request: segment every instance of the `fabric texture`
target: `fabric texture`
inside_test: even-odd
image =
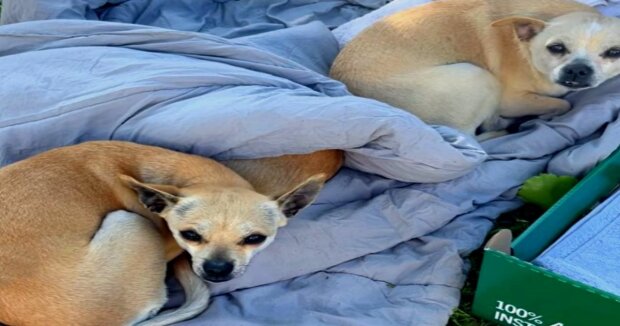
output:
[[[462,258],[480,246],[497,215],[521,204],[514,197],[516,188],[529,177],[547,169],[581,175],[619,145],[620,78],[568,97],[575,108],[561,117],[528,121],[518,133],[480,143],[447,127],[428,126],[414,116],[383,103],[350,95],[342,84],[325,76],[340,46],[329,29],[381,5],[383,1],[278,1],[282,23],[265,29],[265,16],[249,14],[254,11],[266,12],[277,2],[184,0],[173,2],[129,0],[4,0],[1,21],[8,24],[0,27],[0,97],[4,99],[0,113],[0,165],[5,165],[55,147],[97,139],[129,140],[222,159],[262,157],[340,147],[346,151],[346,167],[325,186],[317,201],[282,229],[274,243],[255,257],[242,278],[211,286],[215,295],[208,311],[182,325],[443,325],[458,303],[468,264]],[[238,14],[235,23],[226,20],[230,12],[214,16],[210,10],[221,5]],[[180,304],[183,296],[171,279],[170,307]],[[155,22],[139,16],[157,12],[171,21],[170,26]],[[212,28],[202,23],[206,18],[216,20]],[[228,40],[217,35],[244,36]],[[148,3],[148,11],[135,10]],[[214,8],[199,9],[207,3]]]
[[[591,212],[577,223],[558,240],[540,255],[534,262],[557,273],[619,296],[620,293],[620,244],[620,191],[616,193],[599,205]]]

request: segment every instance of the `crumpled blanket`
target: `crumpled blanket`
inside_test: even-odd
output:
[[[277,1],[280,9],[296,15],[279,17],[286,23],[263,32],[264,16],[241,14],[268,9],[267,1],[216,1],[186,0],[171,2],[152,1],[148,11],[134,11],[147,0],[4,0],[2,22],[11,24],[0,26],[0,95],[3,101],[0,113],[0,164],[4,165],[48,149],[94,139],[129,140],[222,159],[260,157],[338,147],[346,150],[346,167],[326,185],[317,202],[293,219],[272,245],[255,257],[243,277],[211,286],[216,295],[208,311],[183,325],[444,325],[457,303],[467,268],[464,258],[481,244],[497,215],[518,206],[514,191],[525,179],[544,170],[581,175],[619,145],[620,78],[596,88],[569,96],[575,108],[565,115],[547,120],[536,119],[523,125],[519,133],[479,143],[449,128],[425,125],[416,117],[377,101],[351,96],[343,85],[324,76],[339,47],[329,28],[376,8],[382,1],[328,1],[330,8],[311,0]],[[245,18],[241,26],[221,24],[229,15],[185,15],[187,26],[200,26],[205,18],[217,20],[213,26],[185,31],[132,24],[151,11],[161,10],[161,17],[172,17],[200,5],[223,6]],[[182,295],[172,281],[170,307],[181,303]],[[215,35],[245,35],[236,39],[225,39]]]

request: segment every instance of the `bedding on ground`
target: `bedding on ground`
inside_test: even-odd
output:
[[[212,286],[215,296],[209,310],[182,325],[444,325],[457,304],[468,266],[465,257],[481,245],[496,216],[520,205],[514,194],[524,180],[542,171],[580,176],[613,151],[620,142],[620,79],[611,80],[599,87],[568,96],[575,108],[561,117],[530,120],[517,133],[480,143],[447,127],[426,125],[414,116],[380,102],[350,95],[342,84],[325,76],[340,46],[337,27],[358,31],[355,20],[387,3],[379,0],[214,1],[194,0],[164,1],[114,0],[4,0],[0,30],[0,165],[5,165],[55,147],[96,139],[128,140],[221,159],[263,157],[333,148],[346,150],[346,167],[328,183],[315,203],[290,222],[270,247],[258,255],[241,278]],[[179,305],[183,300],[181,290],[173,286],[168,306]]]

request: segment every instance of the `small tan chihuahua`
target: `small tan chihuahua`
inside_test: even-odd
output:
[[[332,77],[343,81],[354,94],[377,99],[411,112],[428,123],[447,125],[473,135],[480,126],[483,131],[501,130],[505,127],[498,117],[511,118],[529,115],[558,114],[571,109],[567,100],[557,98],[572,90],[594,87],[620,73],[620,19],[601,16],[591,7],[568,0],[439,0],[386,17],[363,31],[346,46],[337,57],[330,73]]]
[[[0,224],[2,228],[0,239],[0,323],[11,325],[128,325],[138,323],[145,325],[166,325],[193,317],[208,306],[209,292],[204,280],[215,282],[228,280],[241,274],[253,256],[272,242],[278,228],[287,224],[287,219],[312,202],[328,176],[333,175],[333,170],[309,178],[276,198],[260,194],[243,178],[228,168],[210,159],[132,143],[101,141],[60,148],[43,153],[0,169]],[[175,259],[174,270],[186,293],[186,303],[180,308],[147,320],[159,311],[166,301],[165,271],[167,262]],[[279,165],[272,158],[250,169],[251,164],[236,162],[259,181],[265,173],[262,168],[275,170]],[[284,181],[274,183],[277,189],[264,188],[266,192],[279,192]],[[184,249],[191,257],[191,268],[186,256],[180,256]],[[302,156],[288,156],[284,161],[297,160]],[[338,158],[335,154],[321,153],[329,157]]]

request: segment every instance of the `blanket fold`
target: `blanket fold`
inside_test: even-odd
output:
[[[343,85],[324,76],[338,50],[338,40],[327,30],[377,7],[386,1],[205,1],[149,1],[148,12],[161,11],[161,17],[185,17],[187,26],[201,26],[207,16],[219,29],[184,29],[161,20],[142,20],[135,10],[148,1],[40,0],[4,0],[1,22],[13,24],[0,26],[0,165],[5,165],[52,148],[95,139],[129,140],[222,159],[262,157],[340,147],[346,151],[346,167],[326,185],[315,204],[290,221],[270,247],[255,257],[244,276],[212,287],[216,295],[209,310],[184,325],[335,325],[444,325],[458,300],[467,265],[462,259],[481,244],[496,215],[520,205],[513,195],[523,180],[548,168],[580,175],[620,144],[617,129],[620,106],[620,79],[611,80],[598,88],[569,96],[575,108],[561,117],[534,120],[522,126],[521,132],[480,144],[448,127],[428,126],[410,114],[374,100],[351,96]],[[186,15],[187,9],[209,4],[243,18],[243,25],[225,15]],[[266,25],[264,16],[240,15],[250,8],[274,12],[283,23]],[[169,306],[179,305],[183,295],[172,285]],[[233,40],[215,35],[244,36]]]

